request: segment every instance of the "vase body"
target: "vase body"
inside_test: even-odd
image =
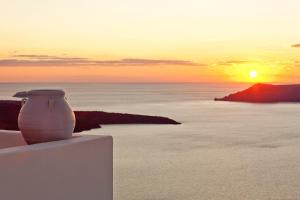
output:
[[[18,121],[18,125],[24,138],[28,144],[47,142],[59,140],[67,139],[71,137],[74,130],[75,124],[75,117],[74,113],[69,105],[65,99],[65,92],[61,90],[32,90],[27,93],[27,98],[26,102],[24,102],[19,114]]]

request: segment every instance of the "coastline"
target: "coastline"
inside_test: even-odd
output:
[[[176,125],[180,123],[172,119],[166,117],[156,116],[152,116],[136,114],[119,113],[115,113],[100,111],[74,111],[76,118],[76,124],[75,128],[74,133],[76,133],[93,129],[101,128],[101,124],[105,125],[114,124],[171,124]],[[0,100],[0,129],[9,130],[19,130],[17,121],[19,112],[21,108],[21,101],[7,100]]]

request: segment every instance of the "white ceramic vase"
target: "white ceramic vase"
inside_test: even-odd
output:
[[[19,129],[20,129],[24,138],[27,142],[29,144],[39,143],[60,140],[67,139],[71,137],[74,130],[75,124],[75,117],[74,113],[69,105],[65,99],[65,92],[61,90],[32,90],[26,93],[27,98],[19,113],[18,122]]]

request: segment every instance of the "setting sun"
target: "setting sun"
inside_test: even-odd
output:
[[[257,77],[257,72],[255,70],[251,70],[249,73],[250,78],[254,78],[253,79]]]

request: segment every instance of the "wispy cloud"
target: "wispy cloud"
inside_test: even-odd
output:
[[[11,57],[18,58],[26,59],[41,60],[67,60],[65,59],[72,60],[86,60],[86,58],[70,57],[54,56],[46,55],[42,55],[26,54],[18,54],[20,55],[15,55]]]
[[[300,61],[294,61],[294,65],[292,66],[299,67],[300,67]]]
[[[181,60],[147,59],[129,58],[114,60],[97,60],[85,58],[75,57],[52,56],[48,55],[15,55],[8,59],[0,59],[0,66],[4,67],[15,67],[38,66],[51,66],[55,67],[64,66],[205,66],[205,64],[198,63],[191,61],[185,60]]]
[[[229,60],[227,61],[221,61],[215,64],[215,65],[228,66],[234,65],[237,64],[242,64],[249,63],[252,61],[242,60]]]
[[[295,44],[291,45],[291,47],[298,48],[300,48],[300,44]]]

